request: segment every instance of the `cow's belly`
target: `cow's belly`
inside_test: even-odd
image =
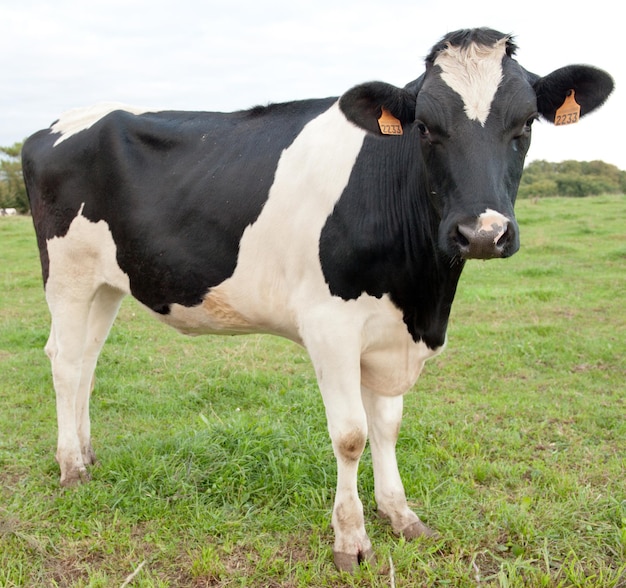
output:
[[[240,310],[234,307],[233,303],[216,291],[210,291],[204,298],[203,302],[199,306],[188,307],[177,304],[171,304],[169,313],[164,315],[153,312],[154,316],[164,323],[174,328],[183,334],[188,335],[219,334],[245,334],[267,332],[273,334],[273,330],[265,328],[257,322],[253,321]]]
[[[286,337],[300,344],[304,344],[298,326],[313,307],[317,309],[322,321],[326,319],[332,324],[345,317],[349,317],[345,322],[360,331],[357,338],[361,340],[360,349],[355,353],[360,353],[361,377],[362,385],[381,395],[392,396],[403,394],[416,382],[426,361],[440,353],[444,348],[430,349],[423,341],[415,342],[408,331],[400,312],[386,296],[379,299],[364,294],[356,301],[341,301],[327,292],[317,297],[310,295],[303,301],[297,294],[297,290],[276,292],[266,297],[262,296],[259,284],[248,283],[247,288],[228,288],[229,284],[218,286],[207,295],[201,305],[189,308],[174,304],[169,315],[157,315],[159,319],[185,334],[192,335],[217,333],[234,334],[257,333],[271,333]],[[324,330],[325,326],[317,322],[317,329]]]

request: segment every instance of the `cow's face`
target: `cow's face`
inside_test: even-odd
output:
[[[519,249],[519,234],[513,208],[531,136],[531,126],[538,114],[536,96],[526,73],[515,61],[507,56],[508,46],[506,37],[490,46],[471,43],[466,46],[447,45],[432,56],[416,97],[415,121],[430,192],[441,216],[439,246],[449,257],[478,258],[508,257]]]
[[[405,129],[402,139],[390,136],[388,140],[412,141],[419,145],[417,171],[423,176],[435,212],[440,218],[438,241],[440,250],[452,259],[508,257],[519,249],[519,235],[513,209],[527,151],[530,145],[532,123],[540,115],[554,123],[554,113],[573,89],[581,108],[580,117],[601,105],[614,86],[607,73],[585,66],[569,66],[542,78],[528,72],[512,58],[515,48],[509,36],[493,31],[481,29],[452,33],[435,46],[426,61],[426,73],[403,89],[376,83],[360,86],[345,94],[339,103],[348,118],[371,132],[380,132],[375,120],[384,107],[400,120]]]

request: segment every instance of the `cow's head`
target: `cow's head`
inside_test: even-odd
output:
[[[607,73],[589,66],[575,65],[565,67],[543,77],[528,72],[513,59],[516,48],[510,36],[486,28],[452,32],[433,48],[426,60],[426,71],[422,76],[402,89],[378,82],[359,85],[340,97],[340,107],[349,120],[374,134],[382,135],[379,119],[384,108],[405,128],[403,138],[391,137],[387,140],[410,140],[420,144],[420,157],[433,204],[440,218],[438,242],[441,250],[451,258],[481,258],[506,257],[515,253],[519,247],[518,229],[513,209],[526,155],[530,144],[532,123],[539,116],[554,123],[557,111],[571,95],[580,106],[579,116],[583,116],[600,106],[613,90],[613,80]]]

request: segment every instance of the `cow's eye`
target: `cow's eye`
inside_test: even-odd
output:
[[[523,125],[517,127],[513,134],[512,138],[514,143],[517,144],[518,141],[526,139],[527,141],[531,136],[532,126],[537,117],[535,114],[526,120]]]
[[[423,122],[419,121],[417,124],[417,127],[420,133],[421,137],[426,139],[429,138],[429,133],[430,135],[428,128]]]
[[[530,132],[533,124],[535,122],[536,118],[536,116],[533,116],[528,119],[525,124],[524,129],[525,132]]]
[[[533,123],[534,123],[538,116],[534,115],[527,119],[525,123],[519,136],[519,137],[523,136],[528,135],[531,133]]]

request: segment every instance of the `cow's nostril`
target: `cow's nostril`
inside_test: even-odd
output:
[[[458,225],[456,232],[455,239],[459,246],[459,247],[464,248],[469,247],[470,242],[469,238],[472,231],[462,225]]]
[[[459,252],[463,258],[487,259],[497,257],[502,257],[509,239],[508,228],[506,224],[493,223],[490,227],[483,225],[477,225],[471,226],[467,224],[458,224],[453,238],[457,245]]]
[[[504,248],[509,240],[510,235],[508,227],[505,227],[504,230],[498,239],[496,240],[495,245],[500,249]]]

